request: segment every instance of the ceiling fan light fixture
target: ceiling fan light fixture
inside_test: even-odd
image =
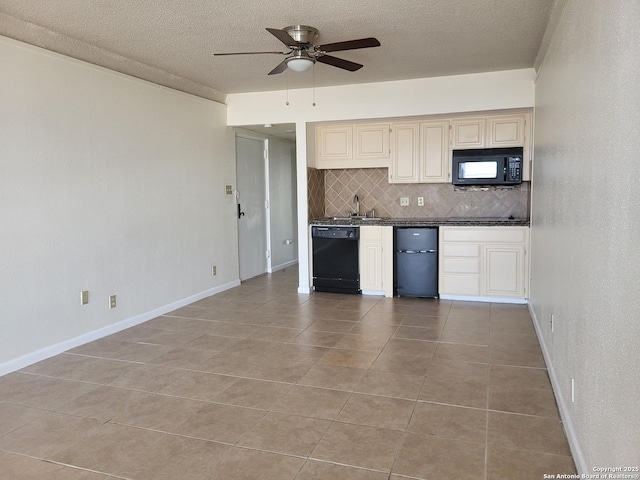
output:
[[[307,55],[301,52],[300,52],[294,56],[285,60],[287,67],[294,71],[299,72],[303,72],[307,70],[312,67],[315,62],[315,59],[313,59]]]

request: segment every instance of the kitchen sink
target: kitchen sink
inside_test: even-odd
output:
[[[352,215],[354,216],[335,217],[333,217],[333,220],[340,221],[358,220],[362,220],[365,219],[365,216],[360,216]]]

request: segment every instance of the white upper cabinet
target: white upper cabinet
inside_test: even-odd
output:
[[[446,183],[449,179],[449,121],[431,121],[419,122],[391,123],[392,152],[391,165],[389,172],[389,183]]]
[[[486,125],[487,121],[486,117],[466,117],[453,119],[451,122],[452,137],[451,146],[454,149],[484,148],[486,144]]]
[[[487,125],[488,129],[487,142],[487,147],[492,148],[525,146],[525,136],[526,114],[514,115],[492,116],[487,117]]]
[[[316,150],[315,167],[320,169],[371,168],[388,167],[390,158],[389,135],[390,123],[372,123],[368,124],[362,124],[316,125]]]

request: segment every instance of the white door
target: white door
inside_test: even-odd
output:
[[[236,136],[237,201],[239,250],[239,264],[240,280],[245,280],[267,272],[267,228],[265,156],[265,141]]]

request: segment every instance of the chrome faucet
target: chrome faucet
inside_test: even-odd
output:
[[[355,205],[355,216],[359,216],[360,208],[359,198],[357,194],[355,195],[354,196],[353,201]]]

